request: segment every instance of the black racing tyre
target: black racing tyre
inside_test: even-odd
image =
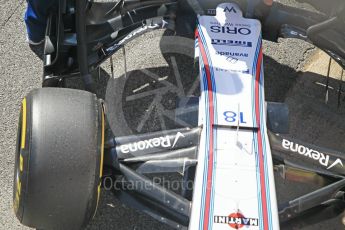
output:
[[[101,103],[97,99],[95,95],[84,91],[59,88],[44,88],[31,91],[23,101],[19,123],[15,161],[14,186],[14,211],[21,223],[27,226],[42,229],[79,229],[85,227],[95,213],[98,204],[103,166],[104,122],[104,115]]]

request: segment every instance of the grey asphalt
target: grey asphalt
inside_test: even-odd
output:
[[[269,42],[264,42],[266,87],[266,99],[272,101],[286,102],[290,108],[290,135],[312,143],[339,150],[344,150],[345,146],[344,138],[345,134],[344,109],[336,109],[336,103],[337,96],[335,90],[330,92],[330,100],[328,105],[324,105],[324,90],[314,82],[318,81],[324,82],[324,76],[312,73],[302,74],[306,60],[310,59],[314,51],[313,47],[300,41],[288,40],[283,40],[276,44]],[[1,111],[0,126],[0,229],[28,229],[20,225],[13,213],[12,206],[12,186],[15,144],[18,115],[21,99],[32,89],[40,87],[42,65],[40,61],[31,51],[25,41],[25,28],[22,18],[25,7],[25,1],[0,0],[0,107]],[[153,220],[149,217],[122,205],[109,192],[103,192],[100,207],[95,218],[89,225],[87,229],[168,229],[167,227]],[[159,47],[145,45],[145,41],[158,42],[157,35],[161,35],[162,31],[142,36],[136,44],[130,43],[127,49],[128,67],[129,71],[138,67],[142,68],[143,64],[152,68],[157,67],[158,64],[164,66],[164,60],[158,55],[153,55],[152,47]],[[278,196],[281,200],[300,195],[311,189],[300,184],[294,184],[283,182],[277,177],[277,184]],[[295,229],[345,229],[340,220],[342,216],[308,227]],[[123,65],[119,55],[115,55],[115,66],[121,66],[114,73],[120,77]],[[335,89],[338,84],[337,80],[332,80],[331,84]],[[108,71],[108,63],[102,67]],[[285,1],[293,5],[293,1]],[[139,62],[146,59],[146,63]]]

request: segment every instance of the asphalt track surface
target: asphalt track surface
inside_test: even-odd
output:
[[[264,42],[266,89],[266,99],[270,101],[286,102],[290,108],[290,135],[312,143],[339,150],[345,149],[344,109],[336,109],[336,94],[334,90],[330,92],[329,105],[324,105],[324,90],[314,82],[324,82],[324,77],[319,74],[302,72],[306,63],[314,53],[314,47],[299,41],[286,40],[276,43]],[[0,123],[0,229],[29,229],[20,225],[13,213],[12,206],[12,190],[15,144],[18,115],[21,99],[32,89],[40,87],[42,65],[40,61],[31,51],[25,41],[25,30],[22,18],[26,2],[22,0],[18,1],[0,0],[0,108],[1,112]],[[100,207],[96,216],[86,229],[170,229],[151,218],[121,204],[108,192],[103,192]],[[137,42],[129,44],[127,48],[127,72],[140,68],[155,68],[159,65],[165,65],[161,55],[152,55],[154,47],[159,48],[160,37],[164,31],[160,31],[142,36]],[[313,187],[283,182],[278,178],[276,182],[279,200],[283,200],[303,194],[313,189]],[[345,229],[341,222],[342,214],[338,217],[306,227],[293,229]],[[123,72],[121,55],[115,55],[115,67],[121,66],[115,70],[115,76],[121,76]],[[104,64],[102,74],[106,79],[110,77],[108,64]],[[338,81],[333,79],[330,84],[336,89]],[[152,127],[159,127],[160,123],[153,119]],[[135,106],[139,109],[145,105],[137,102]],[[147,46],[147,41],[157,44]],[[295,5],[293,1],[283,1],[290,4]],[[70,85],[79,85],[78,80]],[[146,131],[144,125],[141,131]],[[104,78],[100,83],[105,82]]]

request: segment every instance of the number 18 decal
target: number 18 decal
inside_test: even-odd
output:
[[[242,112],[239,113],[239,117],[238,114],[232,111],[226,111],[223,113],[225,121],[231,123],[239,122],[241,124],[245,124],[247,123],[244,118],[244,113]]]

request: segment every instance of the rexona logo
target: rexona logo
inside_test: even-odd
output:
[[[214,45],[222,45],[231,46],[248,47],[252,47],[252,42],[242,41],[233,40],[221,39],[213,39],[212,37],[211,43]]]
[[[186,137],[180,132],[179,132],[175,135],[175,139],[171,144],[171,141],[168,135],[164,137],[159,137],[140,141],[122,145],[121,144],[120,149],[122,153],[131,153],[139,151],[141,151],[153,148],[174,148],[181,137]]]
[[[259,222],[257,218],[248,218],[246,217],[242,214],[238,212],[239,213],[233,213],[228,216],[214,216],[214,223],[219,224],[228,224],[231,228],[235,229],[239,229],[245,226],[247,227],[252,226],[258,226],[258,222]]]
[[[283,139],[282,142],[282,147],[293,152],[295,152],[310,158],[317,161],[323,166],[327,167],[327,169],[330,169],[339,164],[342,166],[343,166],[341,159],[337,158],[338,159],[332,163],[334,164],[329,165],[329,155],[319,152],[310,148],[304,146],[285,139]]]

